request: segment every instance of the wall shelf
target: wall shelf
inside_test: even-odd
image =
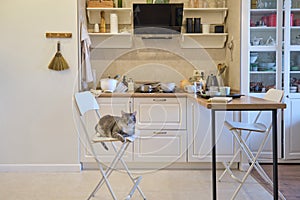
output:
[[[216,24],[222,24],[224,23],[227,16],[228,10],[228,8],[184,8],[184,18],[183,21],[186,21],[184,20],[185,18],[189,18],[200,17],[201,19],[201,23]]]
[[[228,33],[211,33],[207,34],[199,33],[185,33],[185,19],[190,17],[193,18],[201,18],[201,24],[224,25],[226,17],[228,12],[228,8],[184,8],[183,20],[183,24],[181,38],[181,48],[224,48],[228,37]],[[115,34],[109,33],[96,33],[91,30],[89,34],[92,38],[93,48],[132,48],[132,39],[134,36],[132,28],[132,8],[95,8],[87,7],[87,15],[89,23],[89,28],[91,29],[93,25],[100,22],[100,15],[101,11],[105,11],[105,21],[108,26],[110,23],[110,13],[117,13],[118,19],[119,28],[122,27],[130,28],[129,33],[119,33]]]
[[[214,33],[204,34],[198,33],[200,34],[192,33],[184,33],[183,35],[182,33],[181,43],[181,47],[184,48],[224,48],[226,41],[227,41],[228,33]]]

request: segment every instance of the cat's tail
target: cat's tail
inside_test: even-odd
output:
[[[99,125],[98,123],[95,127],[96,135],[99,137],[101,137],[101,132],[102,132],[104,131],[100,128],[102,127],[98,127]],[[104,148],[104,149],[108,151],[109,150],[107,146],[104,142],[101,142],[101,143]]]
[[[104,142],[101,142],[102,145],[105,149],[106,150],[108,151],[109,150],[107,146]]]

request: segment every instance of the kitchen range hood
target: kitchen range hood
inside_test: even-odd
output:
[[[133,11],[134,33],[137,34],[172,34],[170,35],[176,34],[180,34],[181,32],[183,13],[183,3],[172,3],[168,4],[133,4]]]

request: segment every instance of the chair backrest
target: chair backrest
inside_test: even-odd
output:
[[[265,93],[264,99],[276,102],[281,102],[282,99],[284,94],[284,91],[276,89],[269,89],[266,94]]]
[[[84,91],[86,92],[80,92],[75,94],[75,99],[80,115],[83,116],[87,111],[94,110],[99,110],[99,106],[94,96],[88,91]]]

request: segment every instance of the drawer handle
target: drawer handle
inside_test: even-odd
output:
[[[153,99],[153,101],[160,102],[164,102],[168,100],[166,99]]]
[[[161,135],[164,135],[168,133],[165,131],[159,131],[158,132],[154,132],[152,133],[159,135],[157,134]]]

